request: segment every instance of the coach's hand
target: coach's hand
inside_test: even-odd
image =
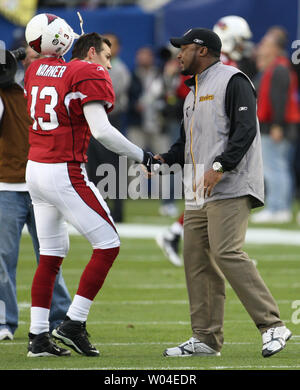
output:
[[[142,164],[146,167],[148,173],[151,174],[157,170],[159,168],[158,165],[161,165],[161,161],[155,158],[155,157],[152,152],[150,152],[143,150],[144,153],[143,158]]]
[[[224,173],[215,171],[212,169],[211,169],[206,172],[205,171],[203,183],[204,187],[204,196],[205,198],[210,196],[212,191],[215,186],[221,179]]]

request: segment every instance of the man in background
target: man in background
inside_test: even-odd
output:
[[[252,216],[252,223],[286,223],[292,221],[292,203],[294,195],[294,173],[293,160],[295,153],[295,143],[297,139],[297,128],[300,121],[300,115],[298,97],[298,81],[297,76],[286,54],[288,39],[287,34],[283,28],[275,26],[267,31],[257,48],[257,66],[260,72],[254,80],[257,92],[257,111],[262,137],[262,148],[264,168],[264,176],[266,187],[266,208]]]

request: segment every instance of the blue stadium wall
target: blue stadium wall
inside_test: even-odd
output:
[[[150,13],[145,13],[138,7],[119,7],[117,8],[102,8],[94,10],[69,9],[57,8],[40,8],[37,13],[47,12],[55,14],[65,19],[77,33],[80,33],[80,27],[78,17],[76,11],[80,11],[84,21],[84,32],[91,32],[95,31],[101,33],[115,32],[121,40],[122,46],[121,56],[131,69],[134,65],[136,51],[139,47],[146,46],[152,46],[155,40],[154,35],[154,15]],[[10,48],[14,41],[14,31],[16,26],[8,22],[0,15],[0,39],[5,41],[7,48]],[[65,58],[68,60],[69,53]]]
[[[201,27],[212,28],[218,19],[227,15],[237,15],[245,18],[248,22],[253,33],[253,41],[258,42],[268,28],[274,25],[279,25],[285,27],[289,34],[290,41],[300,38],[299,33],[299,24],[300,20],[299,9],[299,0],[202,0],[174,0],[165,6],[159,14],[160,23],[159,21],[160,30],[157,34],[161,41],[156,43],[161,44],[167,40],[170,36],[179,36],[192,27]]]
[[[211,28],[218,19],[223,16],[233,14],[241,16],[247,19],[253,32],[253,41],[257,43],[269,26],[276,25],[283,25],[288,31],[291,42],[299,37],[299,19],[298,0],[205,0],[175,0],[155,13],[147,13],[138,7],[102,8],[94,10],[80,10],[84,20],[84,28],[86,32],[96,31],[101,33],[108,32],[114,32],[120,37],[122,44],[121,56],[131,69],[134,65],[136,49],[143,46],[161,47],[167,44],[170,36],[182,35],[188,28],[199,26]],[[79,22],[76,13],[77,9],[50,8],[52,9],[39,9],[37,13],[44,12],[54,13],[64,18],[69,22],[76,32],[80,32]],[[13,45],[16,27],[0,15],[0,39],[6,43],[8,49]]]

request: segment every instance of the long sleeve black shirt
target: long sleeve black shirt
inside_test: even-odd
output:
[[[224,171],[229,171],[233,169],[237,166],[249,149],[257,133],[256,108],[256,95],[248,79],[241,73],[237,73],[232,77],[227,86],[225,100],[225,110],[230,122],[230,128],[227,146],[222,154],[215,156],[214,161],[218,161],[222,164]],[[166,163],[170,165],[178,162],[182,167],[184,164],[185,134],[184,126],[182,122],[180,130],[180,136],[167,153],[161,154]]]

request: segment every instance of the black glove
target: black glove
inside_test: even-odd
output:
[[[151,168],[154,164],[158,164],[161,165],[161,161],[154,158],[154,156],[152,152],[150,152],[143,150],[143,159],[142,164],[146,167],[148,172],[151,172]]]

